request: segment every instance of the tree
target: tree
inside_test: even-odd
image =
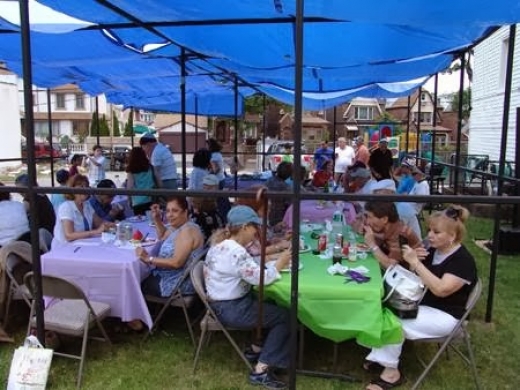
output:
[[[470,116],[471,110],[472,109],[471,104],[471,86],[463,90],[462,99],[462,118],[467,120]],[[459,92],[455,92],[450,95],[450,105],[452,111],[458,112],[459,108]]]
[[[253,114],[264,114],[264,95],[260,94],[255,94],[250,96],[245,99],[245,112]],[[291,106],[282,103],[268,96],[265,96],[265,108],[267,108],[270,104],[278,106],[284,109],[285,112],[291,112]]]
[[[114,111],[112,114],[112,135],[115,137],[119,137],[120,135],[120,127],[119,122],[115,113]]]
[[[133,134],[133,111],[131,108],[129,117],[124,129],[124,136],[132,136]]]
[[[103,115],[100,121],[99,134],[101,136],[110,136],[110,131],[107,120],[105,115]]]
[[[93,136],[97,136],[98,134],[99,124],[98,117],[95,112],[92,115],[92,117],[90,125],[90,135]]]

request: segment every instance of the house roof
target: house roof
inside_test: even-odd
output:
[[[326,125],[330,124],[330,122],[322,118],[315,116],[307,114],[303,114],[302,119],[302,126],[311,125]],[[279,123],[282,123],[288,119],[290,119],[291,123],[295,120],[294,119],[293,114],[289,113],[285,113],[279,121]]]
[[[179,120],[175,122],[162,127],[157,129],[160,133],[175,132],[176,132],[173,128],[182,123],[183,122]],[[195,132],[195,125],[187,122],[186,125],[186,130],[190,132]],[[204,132],[208,130],[204,127],[198,126],[197,132],[198,131]]]
[[[181,121],[181,114],[166,114],[162,113],[155,116],[154,123],[154,127],[157,129],[166,128],[164,127],[172,126]],[[203,116],[199,116],[198,122],[199,128],[207,127],[207,117]],[[186,122],[195,125],[196,120],[194,115],[186,114]]]

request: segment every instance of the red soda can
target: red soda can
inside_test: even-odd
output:
[[[323,234],[320,234],[318,242],[318,250],[321,252],[326,251],[327,247],[327,234],[325,233],[321,233]]]
[[[344,239],[343,238],[343,234],[339,233],[337,233],[335,237],[335,245],[340,246],[338,247],[343,248],[343,243]]]
[[[349,251],[349,242],[347,242],[349,241],[345,242],[342,248],[342,253],[344,257],[348,257]]]

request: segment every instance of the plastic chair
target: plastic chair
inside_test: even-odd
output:
[[[468,320],[470,313],[480,298],[482,291],[482,282],[479,278],[467,300],[464,314],[450,334],[444,337],[436,338],[418,339],[413,341],[417,343],[436,343],[440,345],[439,349],[427,366],[418,356],[419,361],[426,367],[414,384],[412,389],[417,389],[421,383],[433,367],[444,351],[448,352],[448,348],[452,349],[470,366],[477,390],[481,388],[479,382],[473,351],[471,344],[469,332],[467,328]],[[465,342],[467,351],[467,355],[454,343],[461,340]]]
[[[171,307],[180,307],[183,311],[190,336],[194,347],[196,346],[196,342],[191,321],[188,312],[188,308],[192,307],[196,299],[196,295],[183,295],[181,291],[181,286],[190,276],[191,270],[195,264],[205,257],[207,251],[207,247],[197,256],[189,260],[189,262],[186,266],[183,274],[178,284],[177,288],[174,289],[169,297],[160,297],[152,295],[145,295],[145,301],[163,305],[161,309],[155,318],[151,327],[144,337],[143,342],[150,336],[157,327],[167,309]]]
[[[4,315],[3,327],[7,328],[8,321],[9,317],[10,307],[13,300],[22,300],[27,304],[30,309],[31,305],[31,294],[30,292],[23,283],[23,278],[27,272],[30,272],[32,268],[32,264],[23,258],[13,253],[12,253],[7,256],[5,270],[8,280],[9,285],[6,299]]]
[[[44,310],[44,322],[45,330],[76,337],[82,337],[82,346],[80,355],[75,355],[53,351],[55,355],[80,360],[77,382],[77,388],[80,388],[90,329],[96,325],[104,338],[91,337],[91,338],[107,342],[111,345],[110,340],[101,322],[105,318],[110,314],[110,305],[100,302],[89,301],[83,292],[76,284],[54,276],[42,275],[42,292],[45,296],[62,299]],[[24,276],[24,283],[34,296],[34,274],[30,272]],[[36,327],[36,319],[34,315],[35,307],[34,299],[31,306],[31,313],[27,332],[29,335],[31,328]]]
[[[204,263],[199,260],[194,266],[191,272],[191,276],[192,282],[199,297],[203,303],[206,309],[206,312],[200,323],[201,333],[194,359],[193,372],[195,372],[203,345],[209,338],[208,332],[217,331],[222,331],[240,357],[244,362],[250,371],[253,369],[251,364],[247,359],[242,351],[227,330],[244,330],[242,329],[237,329],[227,328],[222,324],[209,304],[205,288],[203,272]]]

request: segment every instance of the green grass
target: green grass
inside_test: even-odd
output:
[[[222,335],[216,333],[203,351],[197,373],[192,375],[193,348],[180,313],[173,312],[164,325],[171,335],[159,331],[142,345],[140,335],[110,333],[115,345],[111,348],[102,342],[90,341],[83,382],[83,389],[227,389],[253,389],[257,387],[248,386],[245,366]],[[480,275],[484,282],[485,291],[472,317],[470,327],[482,386],[486,389],[517,389],[517,371],[519,358],[520,332],[517,322],[520,315],[520,290],[517,285],[520,278],[520,256],[500,256],[498,262],[493,322],[489,324],[484,322],[487,294],[490,256],[472,242],[473,238],[489,238],[493,227],[489,220],[472,218],[468,226],[467,245],[477,259]],[[362,389],[371,378],[359,368],[368,351],[352,342],[341,343],[338,364],[338,372],[351,374],[361,380],[357,383],[347,383],[336,380],[297,376],[297,388],[326,390],[345,389]],[[474,389],[471,375],[462,361],[452,352],[449,360],[442,358],[423,383],[422,389]],[[332,343],[307,333],[306,337],[305,368],[332,370]],[[48,389],[74,389],[78,364],[72,360],[55,357],[53,361]],[[421,371],[421,366],[416,360],[412,345],[406,344],[402,360],[402,370],[408,381],[403,388],[408,388]],[[0,344],[0,383],[6,381],[14,345]],[[430,356],[435,352],[435,346],[421,345],[417,347],[419,354]],[[17,346],[23,339],[23,321],[19,320],[20,328],[16,335]],[[248,335],[239,333],[235,336],[241,343],[246,343]]]

